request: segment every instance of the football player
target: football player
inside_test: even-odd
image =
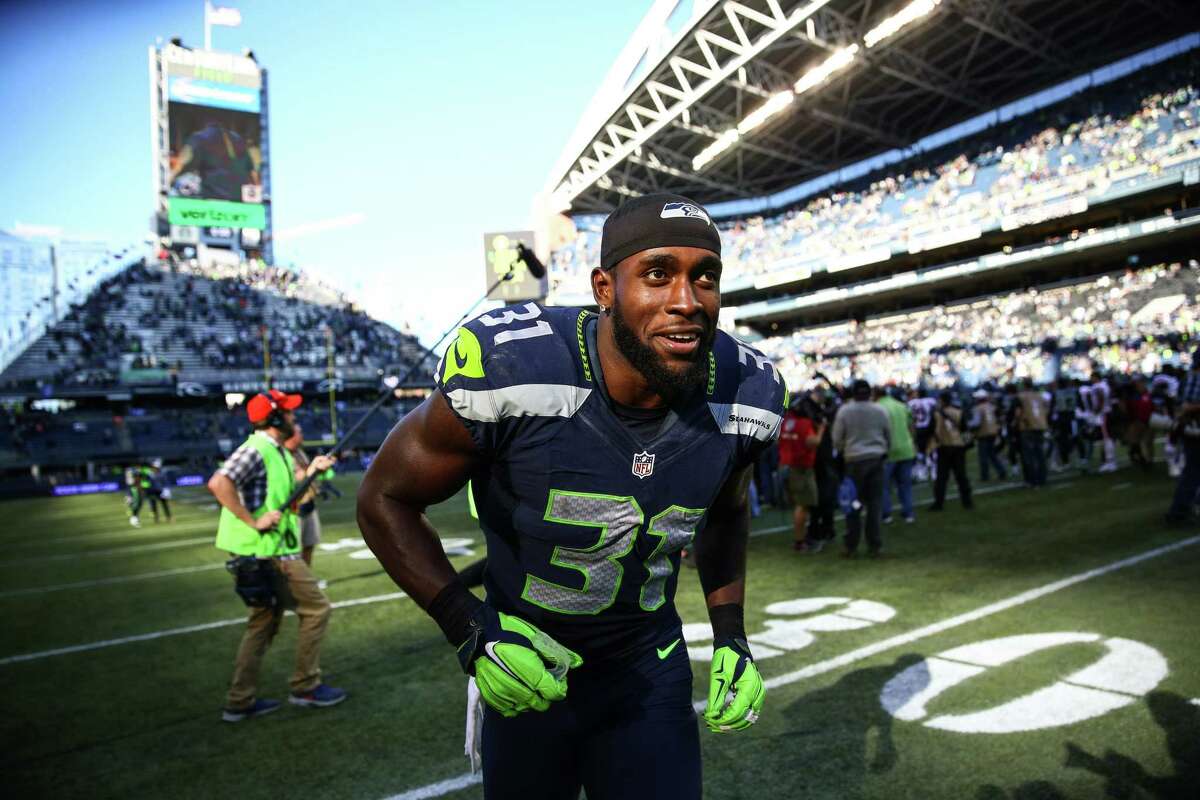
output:
[[[582,787],[590,798],[700,798],[700,737],[692,704],[692,671],[674,603],[681,548],[693,550],[713,630],[714,648],[704,721],[712,732],[740,731],[757,721],[765,690],[746,641],[743,619],[744,570],[749,521],[747,487],[756,457],[777,438],[787,394],[775,367],[761,353],[716,329],[720,305],[721,239],[706,210],[683,197],[655,193],[632,200],[610,215],[603,227],[600,266],[590,276],[598,313],[531,303],[482,315],[463,326],[437,369],[438,390],[392,431],[362,482],[357,519],[366,540],[392,578],[438,623],[487,705],[480,744],[486,797],[577,798]],[[423,511],[457,492],[470,479],[487,545],[486,600],[480,601],[458,579]]]
[[[937,407],[937,400],[929,396],[924,386],[919,386],[915,396],[907,401],[912,415],[917,455],[917,461],[915,470],[917,480],[933,480],[935,472],[936,446],[934,439],[934,412]]]

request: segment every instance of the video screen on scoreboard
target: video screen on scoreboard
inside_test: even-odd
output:
[[[246,77],[229,75],[229,81],[215,80],[211,70],[205,71],[202,78],[196,69],[170,64],[168,76],[168,156],[169,170],[166,189],[169,221],[176,225],[257,229],[265,227],[262,184],[263,160],[261,142],[260,87],[247,84]],[[193,74],[176,74],[186,70]]]

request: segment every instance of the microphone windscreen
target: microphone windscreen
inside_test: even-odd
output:
[[[546,268],[533,252],[522,243],[518,243],[517,248],[519,257],[525,264],[530,273],[539,280],[546,276]]]

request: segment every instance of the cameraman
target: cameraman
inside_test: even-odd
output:
[[[280,701],[256,698],[257,682],[261,660],[279,628],[285,607],[292,607],[300,621],[295,667],[291,680],[291,704],[319,708],[336,704],[345,699],[345,691],[324,685],[320,680],[319,651],[332,608],[300,554],[299,526],[294,509],[283,507],[298,481],[307,476],[282,445],[295,431],[294,410],[302,403],[302,397],[272,390],[252,397],[245,408],[254,431],[207,482],[210,491],[222,506],[216,544],[253,570],[273,583],[275,599],[270,605],[250,606],[248,624],[236,657],[234,673],[221,719],[233,723],[279,709]],[[331,467],[334,459],[318,455],[308,467],[308,475]]]

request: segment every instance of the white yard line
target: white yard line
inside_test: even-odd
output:
[[[426,800],[444,795],[482,782],[482,773],[472,774],[468,773],[460,776],[398,794],[388,798],[387,800]]]
[[[190,546],[202,543],[212,543],[216,540],[213,535],[180,540],[147,544],[128,545],[99,550],[12,559],[0,561],[0,567],[45,562],[115,555],[131,554]]]
[[[1200,543],[1200,536],[1195,536],[1059,580],[957,616],[910,631],[765,681],[767,688],[776,688],[827,673],[894,649],[1039,599],[1088,580],[1111,573],[1195,544]],[[457,777],[430,784],[387,798],[387,800],[427,800],[464,788],[480,781],[482,776],[465,773]],[[693,704],[697,712],[703,711],[707,701],[699,700]]]
[[[121,576],[45,586],[19,589],[4,591],[0,591],[0,599],[18,596],[46,593],[81,588],[111,585],[211,570],[223,568],[224,563],[215,563]]]
[[[130,636],[43,651],[0,658],[0,666],[111,647],[126,644],[221,628],[246,623],[246,616],[235,618]],[[407,597],[402,591],[336,602],[331,607],[337,609],[389,601]]]
[[[23,540],[7,543],[6,547],[31,547],[56,545],[84,540],[91,542],[113,539],[145,540],[175,533],[190,528],[208,528],[215,527],[202,520],[189,520],[179,523],[161,523],[156,525],[152,522],[141,528],[136,528],[126,525],[122,528],[114,530],[106,530],[90,533],[82,533]]]

